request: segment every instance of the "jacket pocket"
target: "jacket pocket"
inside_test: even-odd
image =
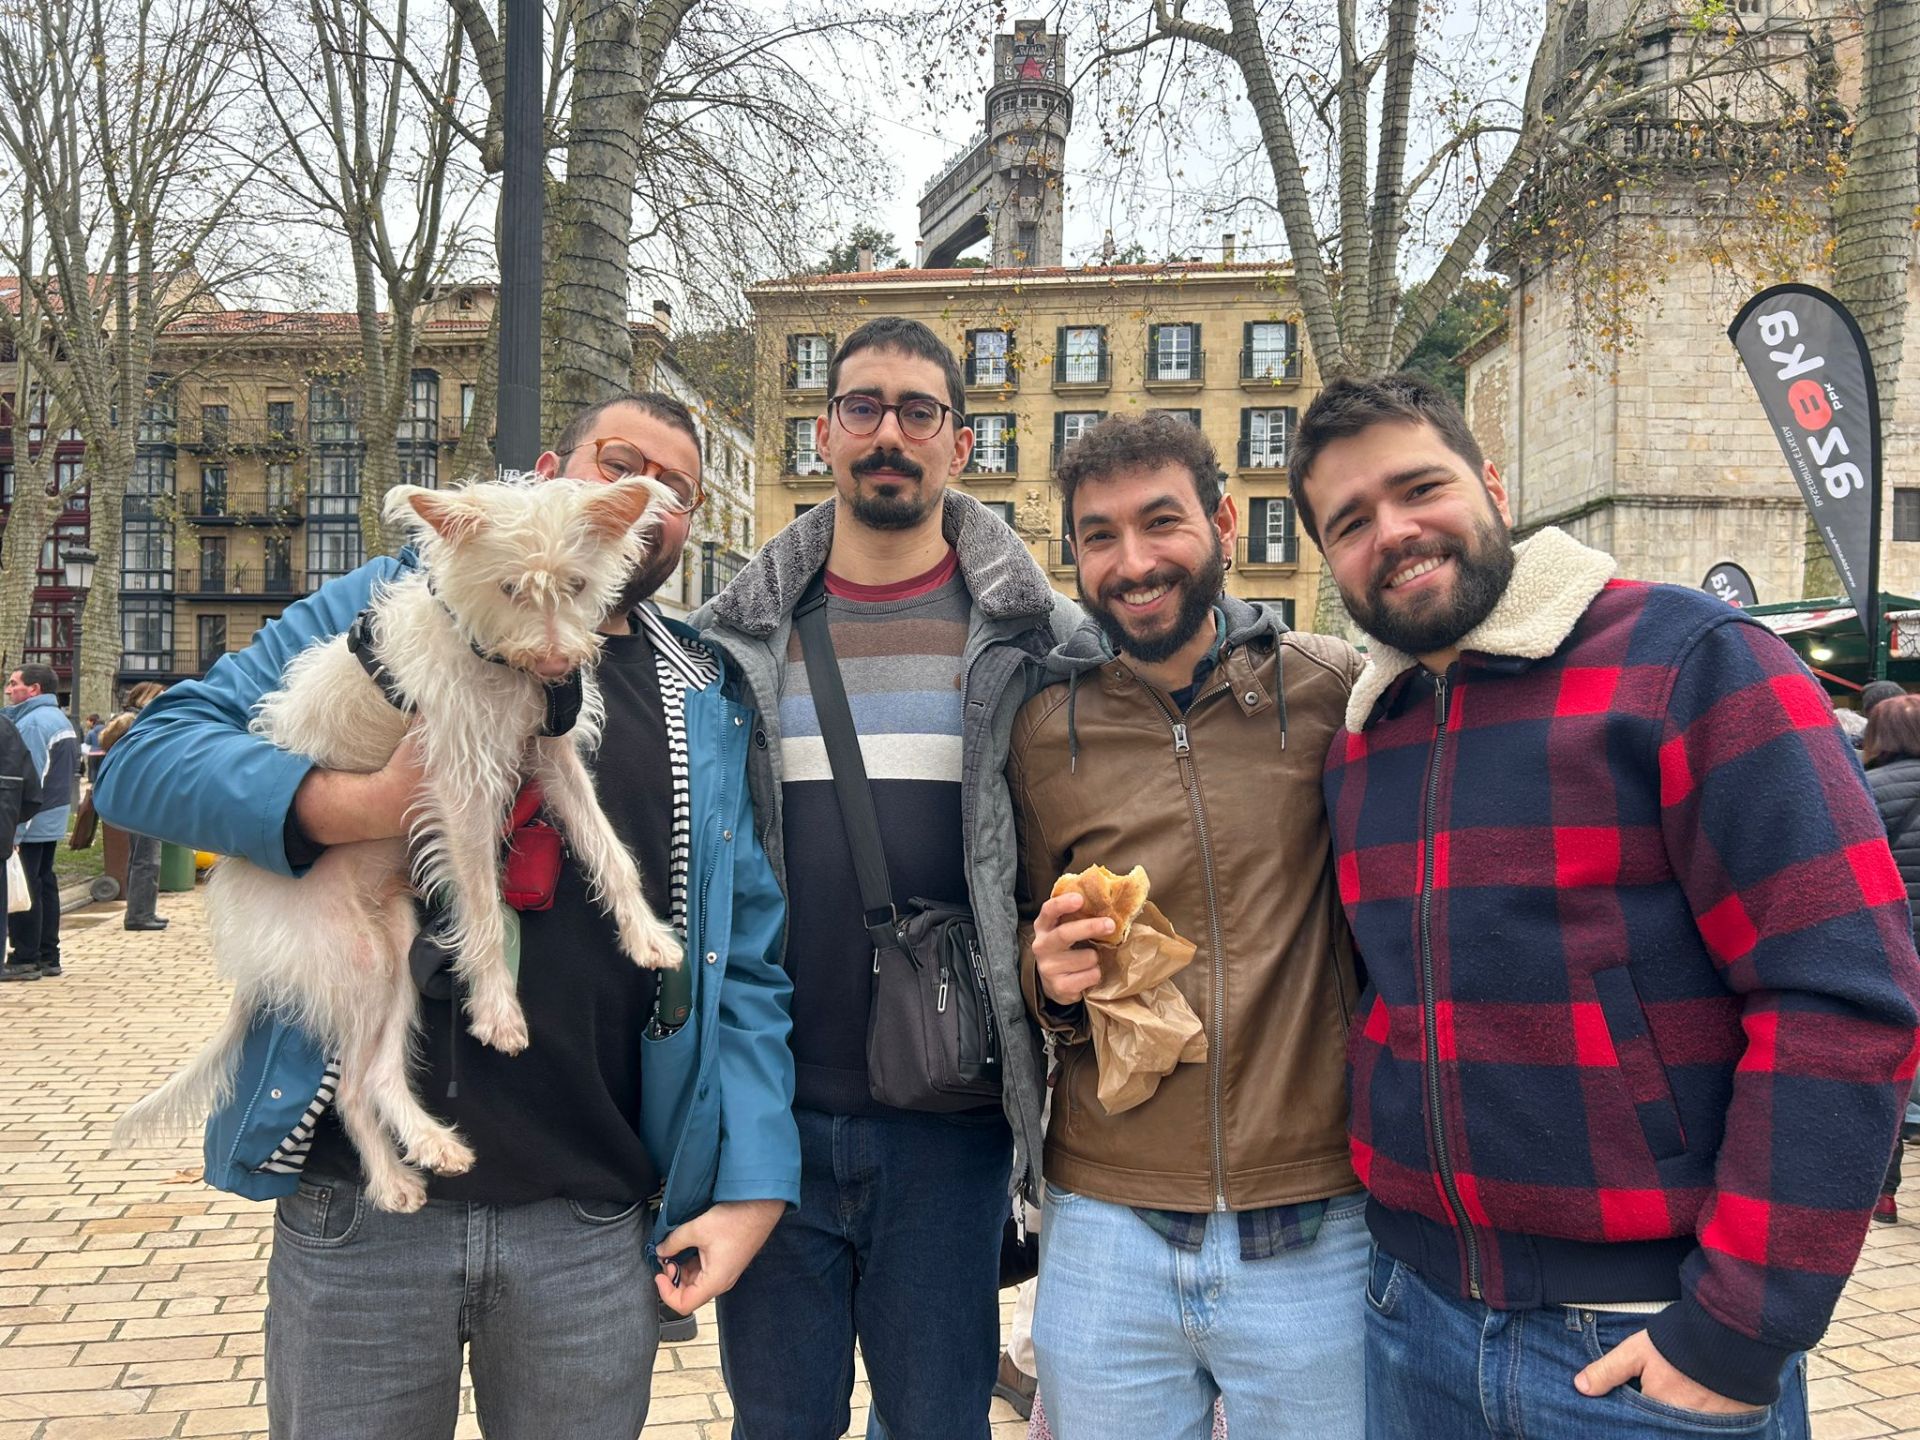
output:
[[[1619,1069],[1650,1152],[1656,1160],[1672,1159],[1686,1152],[1686,1140],[1665,1069],[1652,1040],[1649,1024],[1627,965],[1622,965],[1595,972],[1592,979]]]

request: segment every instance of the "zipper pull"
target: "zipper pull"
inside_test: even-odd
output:
[[[1188,736],[1188,728],[1185,723],[1175,722],[1172,727],[1175,756],[1186,756],[1190,754],[1190,746]]]
[[[1444,729],[1446,723],[1448,706],[1448,676],[1444,673],[1436,677],[1436,729]]]
[[[948,997],[950,973],[947,967],[943,966],[940,973],[940,982],[937,997],[936,1009],[937,1013],[944,1014]]]

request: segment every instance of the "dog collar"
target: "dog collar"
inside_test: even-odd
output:
[[[374,653],[377,641],[373,608],[369,606],[358,614],[347,631],[347,644],[350,652],[369,676],[373,679],[390,706],[407,713],[413,713],[417,707],[402,694],[391,671]],[[542,737],[556,737],[569,733],[577,722],[584,703],[584,685],[581,671],[577,669],[560,680],[543,684],[545,711],[541,733]],[[470,647],[475,655],[491,663],[506,666],[508,662],[470,641]]]
[[[568,733],[576,724],[584,702],[584,689],[581,670],[576,669],[557,681],[543,682],[545,707],[542,736],[555,737]],[[508,666],[509,662],[470,641],[470,647],[477,656],[493,664]]]

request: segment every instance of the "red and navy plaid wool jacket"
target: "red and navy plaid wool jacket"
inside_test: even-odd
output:
[[[1748,1403],[1771,1403],[1785,1360],[1819,1340],[1857,1256],[1915,1065],[1919,981],[1905,892],[1859,768],[1816,684],[1781,640],[1715,598],[1675,587],[1608,581],[1612,562],[1551,530],[1522,546],[1511,588],[1444,678],[1379,647],[1324,774],[1341,894],[1370,978],[1350,1042],[1351,1148],[1379,1245],[1434,1284],[1502,1308],[1675,1299],[1648,1327],[1660,1353],[1698,1383]]]

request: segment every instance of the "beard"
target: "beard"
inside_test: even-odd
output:
[[[630,574],[609,612],[612,616],[624,616],[658,592],[679,566],[684,548],[660,545],[657,533],[647,553]]]
[[[1378,567],[1363,596],[1342,590],[1342,596],[1355,622],[1369,635],[1409,655],[1419,656],[1449,649],[1485,620],[1506,590],[1515,563],[1510,532],[1496,516],[1479,523],[1470,539],[1446,537],[1403,549]],[[1392,607],[1383,588],[1386,578],[1412,561],[1425,558],[1453,559],[1457,576],[1450,594],[1443,597],[1417,597],[1410,606]]]
[[[1225,564],[1216,546],[1203,564],[1194,572],[1161,571],[1142,582],[1130,580],[1110,583],[1099,598],[1089,594],[1082,582],[1077,581],[1079,598],[1115,652],[1143,664],[1160,664],[1187,646],[1210,616],[1225,583]],[[1174,587],[1177,603],[1173,617],[1162,632],[1142,638],[1130,632],[1114,604],[1120,593],[1165,583]]]
[[[922,523],[940,497],[927,495],[923,487],[925,469],[897,450],[875,451],[849,466],[853,492],[846,499],[850,512],[859,523],[873,530],[892,531],[913,529]],[[904,484],[896,495],[863,492],[860,483],[862,477],[882,470],[895,471],[912,481],[911,489]]]

